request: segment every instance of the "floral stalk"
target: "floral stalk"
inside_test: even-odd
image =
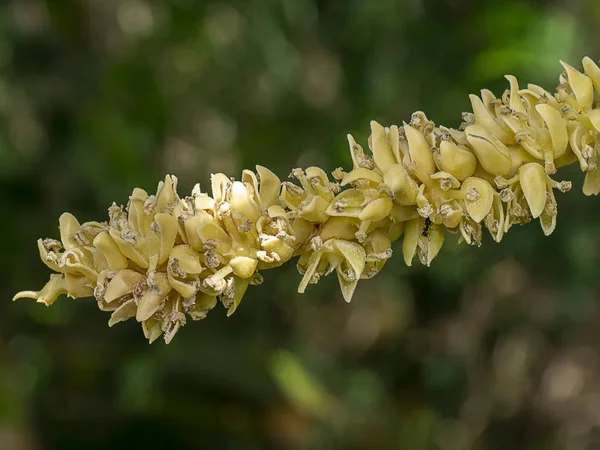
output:
[[[463,122],[458,130],[436,125],[421,112],[414,113],[409,123],[386,128],[372,121],[368,155],[349,134],[348,138],[353,164],[352,170],[335,169],[331,179],[322,168],[293,169],[291,176],[299,183],[283,182],[271,171],[258,165],[255,172],[245,169],[237,182],[220,173],[211,175],[212,195],[201,192],[198,184],[186,198],[176,194],[177,178],[168,175],[153,196],[136,187],[125,208],[114,204],[108,209],[108,221],[80,223],[68,212],[59,219],[60,240],[46,239],[37,241],[41,259],[55,273],[40,291],[21,291],[13,299],[28,297],[50,306],[62,293],[74,298],[94,296],[101,310],[111,312],[109,326],[133,318],[141,323],[144,334],[151,343],[162,335],[168,344],[187,319],[202,320],[219,301],[233,314],[250,284],[261,284],[261,271],[279,266],[298,255],[297,268],[303,276],[297,291],[304,292],[308,285],[335,271],[345,300],[350,301],[359,280],[375,276],[392,254],[391,244],[401,237],[404,262],[410,266],[415,256],[428,267],[441,249],[447,232],[457,234],[468,244],[480,245],[484,226],[497,243],[512,226],[538,219],[546,236],[555,229],[557,212],[554,190],[568,192],[571,182],[558,182],[551,178],[559,167],[577,162],[585,174],[584,193],[591,196],[600,193],[600,111],[597,102],[600,91],[600,68],[589,58],[583,59],[583,73],[565,63],[555,94],[533,84],[521,89],[515,77],[507,76],[509,87],[499,99],[486,89],[470,97],[473,112],[463,114]]]

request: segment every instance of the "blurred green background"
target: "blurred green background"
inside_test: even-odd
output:
[[[452,236],[431,268],[405,267],[399,251],[376,278],[361,282],[351,305],[343,301],[333,276],[299,296],[295,291],[300,278],[293,264],[265,273],[265,284],[251,289],[237,313],[227,320],[220,306],[201,322],[188,323],[168,347],[161,340],[149,347],[138,325],[132,321],[110,328],[93,300],[60,299],[51,309],[28,301],[10,302],[15,291],[41,288],[49,273],[37,257],[36,238],[57,236],[57,218],[65,210],[83,220],[103,220],[111,202],[123,203],[136,185],[152,192],[165,173],[176,174],[185,193],[198,181],[207,188],[210,172],[221,171],[238,176],[242,169],[265,164],[285,179],[291,168],[318,165],[329,171],[350,164],[345,134],[350,132],[365,144],[370,120],[399,125],[418,109],[439,123],[458,127],[461,112],[470,109],[468,95],[486,87],[501,95],[506,72],[553,90],[560,72],[559,58],[578,66],[583,55],[600,59],[599,0],[527,1],[461,0],[5,0],[0,3],[0,206],[3,210],[0,321],[0,449],[364,449],[453,450],[472,449],[579,450],[600,448],[600,199],[582,196],[582,175],[573,167],[560,172],[558,178],[574,180],[574,192],[559,197],[558,230],[546,239],[537,223],[512,229],[499,246],[487,235],[482,249],[459,245]]]

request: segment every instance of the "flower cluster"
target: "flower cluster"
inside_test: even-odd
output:
[[[41,259],[54,273],[40,292],[24,291],[14,298],[29,297],[50,306],[61,293],[73,297],[95,297],[101,310],[113,312],[108,326],[136,317],[150,343],[163,334],[168,344],[189,316],[193,320],[203,319],[219,300],[232,315],[249,285],[262,282],[260,271],[280,265],[298,255],[297,269],[303,276],[298,291],[303,293],[309,284],[336,270],[343,297],[349,302],[359,280],[376,275],[392,254],[391,243],[403,236],[402,249],[405,262],[410,266],[415,256],[428,266],[442,248],[446,232],[457,233],[466,243],[480,245],[484,225],[497,243],[512,226],[538,219],[546,236],[555,229],[557,212],[554,190],[569,191],[571,183],[554,181],[550,176],[560,167],[577,161],[585,173],[584,194],[600,194],[600,110],[596,104],[600,90],[600,68],[589,58],[583,59],[584,74],[565,63],[555,95],[532,83],[522,90],[513,76],[506,76],[510,88],[498,99],[489,90],[470,96],[473,112],[464,114],[459,130],[436,125],[421,112],[414,113],[409,123],[386,128],[372,121],[368,155],[352,136],[348,136],[353,165],[352,170],[335,169],[331,178],[320,168],[294,169],[290,175],[299,183],[283,182],[265,167],[243,171],[240,182],[221,174],[212,175],[212,197],[196,186],[189,197],[182,198],[176,193],[177,178],[167,175],[154,196],[135,188],[125,208],[113,204],[108,211],[109,221],[80,223],[68,212],[60,217],[60,240],[38,240]]]

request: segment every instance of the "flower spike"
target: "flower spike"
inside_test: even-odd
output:
[[[392,242],[403,236],[402,254],[409,267],[417,254],[420,263],[429,266],[440,250],[449,231],[470,244],[480,245],[484,225],[497,243],[513,225],[538,220],[546,236],[556,227],[557,209],[554,188],[566,193],[572,185],[549,178],[558,168],[576,162],[585,174],[584,194],[600,194],[600,108],[600,68],[587,56],[583,61],[583,73],[566,63],[554,95],[531,83],[523,90],[514,76],[506,75],[510,86],[499,99],[486,89],[470,97],[473,113],[463,113],[463,123],[458,130],[436,125],[421,112],[413,114],[409,123],[385,127],[373,121],[368,142],[370,155],[348,134],[353,167],[347,173],[338,167],[331,178],[320,168],[294,169],[291,175],[299,183],[285,182],[263,165],[243,172],[239,182],[219,173],[211,176],[212,197],[196,185],[189,197],[179,197],[176,177],[167,175],[154,196],[139,188],[134,189],[126,207],[111,205],[107,221],[81,223],[67,212],[59,220],[60,240],[48,239],[37,241],[41,259],[54,273],[41,291],[22,291],[14,299],[28,297],[50,306],[62,293],[74,298],[94,296],[101,310],[111,312],[109,327],[135,317],[150,343],[162,335],[168,344],[188,319],[201,320],[221,301],[229,316],[238,308],[248,286],[262,283],[261,271],[281,265],[297,255],[299,272],[303,275],[298,290],[300,294],[322,277],[336,271],[344,300],[350,301],[360,279],[374,277],[392,255]]]

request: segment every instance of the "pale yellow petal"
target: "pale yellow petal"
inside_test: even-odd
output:
[[[519,170],[519,181],[524,195],[531,212],[532,217],[535,218],[539,217],[543,212],[546,202],[546,175],[543,166],[537,163],[529,163],[522,166]]]
[[[492,206],[494,191],[489,182],[480,178],[474,177],[469,177],[463,182],[461,190],[465,198],[465,206],[470,217],[477,223],[481,222],[490,211]]]
[[[594,97],[594,93],[592,80],[587,76],[583,74],[573,67],[566,63],[561,61],[562,64],[567,74],[569,84],[576,98],[581,110],[586,111],[592,108]]]
[[[389,166],[395,164],[396,162],[387,134],[383,126],[375,121],[371,121],[371,143],[374,162],[384,172]]]
[[[466,128],[465,132],[468,141],[472,146],[476,154],[479,161],[484,169],[491,174],[506,176],[510,174],[512,166],[508,148],[485,128],[480,125],[471,125]]]

